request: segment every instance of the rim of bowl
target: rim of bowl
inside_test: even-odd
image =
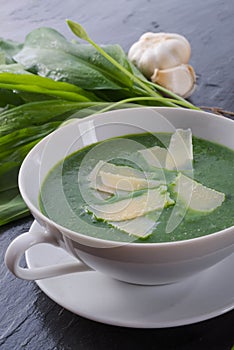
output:
[[[37,151],[37,148],[40,148],[42,144],[52,137],[57,130],[57,129],[45,137],[32,148],[23,161],[20,168],[18,178],[19,189],[23,199],[30,210],[31,213],[36,213],[36,216],[46,223],[55,227],[63,234],[67,237],[77,242],[78,240],[74,238],[79,238],[79,242],[79,243],[83,244],[83,240],[85,243],[92,242],[97,244],[99,243],[106,247],[111,246],[119,246],[128,245],[131,247],[153,247],[158,246],[162,247],[173,246],[183,246],[190,245],[194,243],[203,243],[206,241],[212,240],[217,237],[221,236],[225,233],[229,233],[234,229],[234,225],[228,227],[222,230],[212,233],[198,237],[187,239],[175,241],[165,242],[154,242],[150,243],[138,242],[139,243],[108,240],[102,238],[98,238],[87,235],[71,230],[61,225],[50,219],[41,212],[30,200],[25,192],[24,188],[21,184],[23,175],[24,167],[32,153]],[[200,110],[186,109],[187,113],[204,114],[208,116],[222,119],[228,122],[234,123],[234,120],[228,118],[221,115],[216,115],[216,114]],[[164,110],[177,110],[181,108],[165,107],[156,107],[149,106],[145,107],[133,108],[139,110],[147,108],[149,109]],[[72,121],[75,123],[81,123],[89,120],[94,118],[94,114],[83,119],[79,119]],[[107,113],[125,113],[123,112],[130,109],[122,109],[120,110],[116,110],[108,111]],[[94,119],[100,118],[106,113],[96,114]],[[62,126],[65,128],[69,127],[72,123]],[[185,109],[181,109],[184,111]]]

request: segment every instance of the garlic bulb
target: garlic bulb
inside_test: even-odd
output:
[[[132,45],[128,53],[129,60],[141,71],[144,76],[176,93],[184,97],[188,97],[193,90],[195,81],[195,73],[192,67],[187,65],[189,61],[191,53],[191,48],[187,39],[181,35],[172,33],[153,33],[149,32],[142,35],[138,41]]]

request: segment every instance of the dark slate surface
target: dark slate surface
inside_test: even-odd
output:
[[[93,39],[99,43],[119,43],[127,51],[130,46],[145,31],[157,31],[175,32],[185,35],[191,43],[192,49],[191,63],[194,67],[197,74],[197,88],[191,99],[194,104],[201,106],[219,107],[226,110],[234,111],[234,91],[233,87],[234,69],[234,43],[233,39],[234,27],[234,4],[232,0],[198,0],[194,1],[182,0],[166,0],[162,1],[152,0],[98,0],[94,1],[78,0],[54,0],[46,1],[35,0],[1,1],[0,16],[0,36],[14,40],[23,41],[26,34],[35,27],[48,26],[56,28],[68,38],[73,38],[65,23],[66,17],[82,23]],[[187,326],[168,329],[138,330],[104,325],[83,318],[63,309],[48,298],[37,286],[34,282],[28,282],[17,279],[5,268],[3,259],[6,248],[15,237],[29,229],[33,219],[29,217],[6,226],[0,229],[0,316],[0,350],[23,349],[31,350],[74,349],[131,349],[135,348],[189,350],[201,349],[230,350],[234,342],[234,311],[210,320]]]

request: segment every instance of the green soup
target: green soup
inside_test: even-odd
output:
[[[96,157],[108,156],[112,163],[119,165],[125,165],[137,168],[137,163],[131,161],[131,155],[136,145],[143,145],[148,148],[157,145],[161,147],[167,147],[171,134],[145,134],[130,135],[120,138],[113,139],[108,142],[90,145],[72,154],[59,163],[49,172],[42,185],[39,200],[41,211],[52,220],[69,229],[90,236],[107,240],[141,243],[153,243],[179,241],[204,236],[234,225],[233,213],[234,203],[234,152],[226,147],[204,140],[193,137],[193,165],[194,171],[193,178],[197,181],[208,187],[225,194],[225,201],[215,210],[205,215],[203,213],[187,211],[180,224],[171,233],[166,233],[165,229],[173,209],[172,205],[163,209],[153,233],[148,237],[143,239],[134,237],[111,226],[107,222],[96,219],[85,210],[86,200],[86,181],[88,173],[93,169],[98,160]],[[175,172],[165,172],[168,183],[175,177]],[[116,156],[118,144],[123,146],[119,156]],[[103,146],[98,153],[94,152],[96,146]],[[90,155],[87,161],[83,161]]]

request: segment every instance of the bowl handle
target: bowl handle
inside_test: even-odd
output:
[[[21,258],[26,251],[31,247],[38,244],[44,243],[48,243],[58,247],[57,240],[45,232],[36,231],[34,232],[27,232],[22,234],[12,241],[7,250],[5,256],[5,263],[7,267],[16,277],[27,280],[36,280],[58,276],[77,272],[88,271],[92,270],[90,267],[79,261],[72,263],[67,263],[48,266],[42,267],[30,268],[24,268],[20,266],[20,262]]]

